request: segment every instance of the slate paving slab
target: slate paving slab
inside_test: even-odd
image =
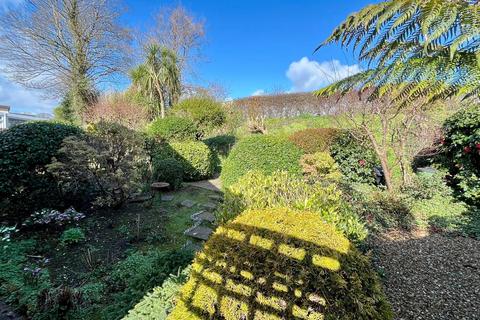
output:
[[[196,225],[191,228],[186,230],[184,234],[193,238],[203,240],[208,240],[209,237],[212,233],[214,231],[210,228],[198,225]]]
[[[194,213],[191,217],[193,221],[204,221],[212,223],[216,222],[215,221],[215,216],[211,212],[201,211],[200,212]]]
[[[172,195],[162,195],[161,200],[167,202],[169,202],[173,200],[174,198],[174,196]]]
[[[190,200],[186,199],[188,200],[185,200],[180,203],[182,207],[183,206],[188,208],[192,208],[196,203],[194,201]]]

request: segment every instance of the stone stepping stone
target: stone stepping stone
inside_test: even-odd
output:
[[[194,201],[190,200],[186,199],[188,200],[185,200],[180,203],[182,207],[183,206],[188,208],[192,208],[196,203]]]
[[[217,204],[209,202],[209,203],[202,204],[201,206],[206,209],[213,210],[217,208]]]
[[[214,214],[210,213],[212,212],[201,211],[196,213],[195,212],[192,216],[191,214],[191,219],[194,221],[200,222],[205,221],[212,223],[214,223],[216,219],[215,218]]]
[[[189,236],[196,239],[204,240],[208,240],[209,236],[212,234],[213,230],[207,227],[199,226],[200,225],[196,225],[191,228],[186,230],[184,233],[187,236]]]
[[[174,198],[174,196],[172,195],[162,195],[161,198],[162,201],[168,202],[173,200]]]

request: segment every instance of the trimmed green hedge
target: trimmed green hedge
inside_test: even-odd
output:
[[[198,181],[212,177],[218,164],[218,158],[209,148],[206,144],[200,141],[185,141],[181,142],[163,143],[158,144],[153,148],[152,155],[154,165],[166,159],[175,159],[183,167],[183,176],[185,181]]]
[[[387,320],[394,318],[377,276],[368,258],[363,255],[331,226],[324,223],[317,213],[297,211],[286,209],[257,210],[247,211],[225,226],[219,227],[207,242],[203,251],[197,255],[192,268],[190,279],[183,288],[177,304],[168,319],[224,319],[228,320],[249,319],[298,319]]]
[[[195,140],[198,134],[198,130],[195,123],[191,120],[187,118],[172,116],[164,118],[158,118],[155,120],[148,126],[147,131],[148,135],[157,139],[165,141],[174,141]]]
[[[256,135],[244,139],[238,142],[235,147],[231,150],[230,154],[223,165],[221,178],[225,188],[227,188],[248,172],[252,170],[256,170],[266,174],[270,174],[276,171],[284,171],[296,174],[301,174],[302,172],[299,162],[303,152],[291,142],[278,137],[265,135]]]
[[[69,136],[79,136],[83,131],[75,126],[52,122],[31,122],[15,126],[0,133],[0,219],[5,218],[18,222],[23,218],[31,214],[36,210],[46,207],[56,207],[61,206],[63,202],[53,176],[47,172],[46,167],[61,147],[63,139]]]

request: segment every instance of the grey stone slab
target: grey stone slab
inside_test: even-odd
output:
[[[199,226],[195,226],[191,228],[187,230],[186,230],[184,234],[193,238],[203,240],[208,240],[209,236],[212,234],[213,230],[207,227]]]
[[[183,206],[188,208],[192,208],[196,203],[193,201],[188,199],[181,202],[182,207]]]
[[[193,221],[201,221],[199,222],[206,221],[212,223],[216,222],[215,221],[215,216],[211,212],[201,211],[200,212],[194,213],[191,217]]]
[[[173,200],[174,198],[174,196],[172,195],[162,195],[161,198],[162,201],[168,202]]]

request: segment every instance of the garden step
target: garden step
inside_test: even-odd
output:
[[[205,211],[202,211],[192,214],[191,219],[194,221],[206,221],[212,223],[216,222],[215,221],[215,215],[210,212]]]
[[[173,200],[174,198],[174,196],[172,195],[162,195],[161,198],[162,201],[168,202]]]
[[[209,236],[212,234],[213,230],[210,228],[198,225],[198,222],[196,225],[191,228],[186,230],[184,234],[193,238],[203,240],[208,240]]]
[[[196,203],[194,201],[190,200],[186,199],[188,200],[185,200],[180,203],[182,207],[183,206],[188,208],[192,208]]]

